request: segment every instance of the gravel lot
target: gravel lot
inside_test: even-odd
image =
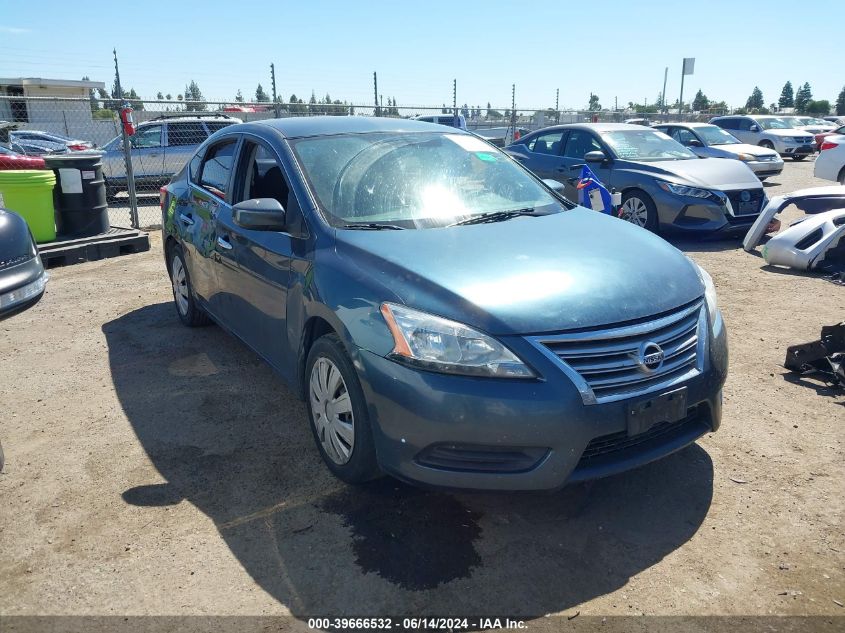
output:
[[[0,324],[0,433],[8,462],[0,480],[0,615],[260,615],[293,614],[299,627],[311,615],[507,614],[540,623],[543,615],[828,615],[815,629],[842,626],[845,580],[843,427],[845,398],[818,384],[795,382],[781,366],[787,345],[817,339],[820,326],[845,319],[845,289],[814,276],[767,268],[761,258],[744,253],[736,240],[677,243],[714,276],[729,332],[731,355],[722,429],[674,456],[627,474],[554,493],[505,495],[422,491],[385,479],[363,488],[350,488],[329,477],[313,444],[302,403],[253,353],[216,327],[187,330],[176,319],[156,233],[151,252],[52,270],[47,295],[35,308]],[[769,195],[827,183],[813,179],[810,162],[787,164],[784,174],[768,186]]]

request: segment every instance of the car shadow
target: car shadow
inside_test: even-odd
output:
[[[327,473],[313,444],[303,404],[255,354],[219,328],[185,329],[168,302],[137,309],[103,325],[113,383],[124,411],[146,453],[166,482],[128,481],[122,500],[129,505],[152,508],[189,501],[212,519],[222,539],[255,582],[295,616],[438,614],[504,614],[529,619],[566,609],[623,587],[631,578],[677,550],[699,530],[711,504],[714,466],[704,449],[694,445],[667,458],[624,475],[548,493],[499,494],[421,490],[386,477],[361,487],[345,486]]]
[[[686,253],[705,252],[721,252],[742,249],[742,243],[745,233],[724,236],[716,235],[691,236],[668,233],[660,236],[680,250]]]

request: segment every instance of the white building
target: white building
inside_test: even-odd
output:
[[[90,89],[106,89],[103,82],[18,77],[20,78],[0,78],[0,120],[19,123],[24,128],[38,129],[63,134],[69,134],[71,130],[90,127],[93,122],[89,99]]]

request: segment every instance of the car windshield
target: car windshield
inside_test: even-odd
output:
[[[697,155],[663,133],[649,129],[641,130],[615,130],[602,133],[602,139],[611,147],[618,157],[625,160],[644,161],[677,160],[698,159]]]
[[[532,210],[537,213],[552,213],[564,210],[562,204],[547,190],[503,153],[482,140],[467,134],[433,133],[387,134],[382,133],[313,137],[292,140],[291,144],[312,189],[328,221],[335,226],[368,226],[389,225],[393,228],[429,228],[445,226],[475,216],[500,212]]]
[[[705,144],[709,146],[735,144],[742,142],[725,130],[714,125],[707,125],[694,128],[695,132],[702,138]]]
[[[797,121],[793,121],[793,117],[783,117],[779,118],[762,118],[757,120],[761,128],[765,130],[772,129],[790,129],[797,125],[798,125]]]

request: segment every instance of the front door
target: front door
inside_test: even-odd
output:
[[[565,186],[564,193],[565,197],[574,202],[578,202],[578,193],[577,186],[585,163],[584,156],[591,151],[602,151],[607,155],[607,151],[602,145],[594,133],[585,129],[572,129],[566,142],[562,158],[563,182]],[[606,188],[611,189],[611,171],[608,163],[592,163],[588,166]]]
[[[270,364],[283,371],[286,364],[290,362],[286,333],[287,297],[290,278],[293,236],[285,231],[253,230],[238,226],[230,213],[220,216],[218,239],[225,241],[236,262],[237,274],[230,274],[221,267],[220,278],[221,291],[225,293],[222,319],[249,345],[267,359]],[[233,203],[256,198],[275,198],[288,212],[288,221],[292,213],[289,181],[275,150],[256,138],[245,136],[239,155],[234,182]]]

